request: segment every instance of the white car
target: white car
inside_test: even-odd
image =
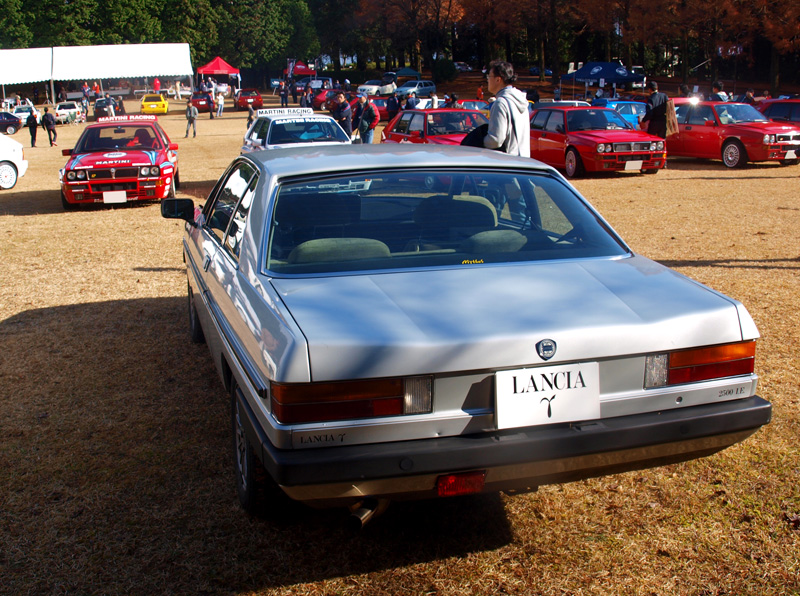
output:
[[[472,67],[470,67],[467,63],[463,62],[455,62],[454,65],[457,71],[460,72],[470,72],[472,71]]]
[[[426,80],[411,80],[413,81],[408,81],[396,89],[398,94],[398,98],[403,99],[407,98],[411,92],[415,93],[417,97],[429,97],[431,94],[436,92],[436,86],[432,81]]]
[[[0,189],[7,190],[13,188],[16,184],[17,180],[26,173],[28,166],[28,162],[24,158],[23,145],[15,140],[4,136],[0,136]]]
[[[391,76],[386,76],[381,80],[369,80],[358,87],[358,93],[364,93],[371,96],[383,96],[390,95],[397,89],[395,73],[386,73]]]
[[[41,115],[38,109],[32,106],[27,104],[22,104],[24,105],[15,106],[12,111],[13,114],[19,118],[20,118],[24,126],[28,117],[31,113],[35,114],[37,120],[37,124],[41,122]]]
[[[316,145],[349,144],[351,140],[338,123],[329,115],[315,114],[311,108],[279,108],[275,109],[261,109],[256,112],[257,116],[244,137],[241,152],[246,153],[265,150],[312,144]]]
[[[69,101],[65,102],[62,102],[57,105],[54,111],[54,116],[57,123],[66,124],[64,123],[81,121],[82,111],[79,104],[74,101]]]

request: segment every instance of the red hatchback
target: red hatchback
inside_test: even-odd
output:
[[[587,172],[633,171],[645,173],[657,173],[659,169],[664,167],[666,160],[665,140],[640,130],[635,130],[616,110],[596,107],[562,107],[545,107],[535,110],[531,116],[531,157],[554,167],[563,169],[568,177],[580,176]]]
[[[484,124],[488,124],[488,120],[483,114],[476,110],[452,109],[424,109],[420,110],[405,110],[398,113],[386,126],[381,135],[381,143],[417,143],[459,145],[465,136],[473,129]]]
[[[194,107],[197,108],[198,112],[211,112],[214,108],[214,102],[210,93],[199,91],[191,93],[191,102]]]
[[[699,101],[689,98],[675,98],[679,132],[668,137],[669,155],[713,159],[721,159],[728,168],[740,167],[749,161],[779,161],[785,165],[797,163],[800,152],[800,127],[795,125],[773,122],[749,104]]]
[[[263,99],[259,91],[253,88],[243,88],[234,96],[234,108],[237,110],[246,110],[250,105],[255,109],[261,109],[263,106]]]
[[[102,118],[84,129],[74,148],[62,150],[62,154],[69,157],[65,167],[59,171],[62,205],[67,211],[81,204],[100,203],[122,203],[141,200],[157,200],[175,196],[175,190],[179,184],[178,165],[178,144],[172,143],[154,115],[133,115]]]

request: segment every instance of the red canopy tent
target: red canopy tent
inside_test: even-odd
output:
[[[220,57],[217,57],[207,64],[197,69],[197,73],[203,75],[221,75],[225,74],[230,75],[240,73],[239,69],[233,67]]]

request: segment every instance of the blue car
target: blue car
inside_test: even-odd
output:
[[[21,119],[8,112],[2,111],[0,114],[0,131],[10,135],[16,133],[23,125]]]
[[[537,66],[532,66],[534,67],[530,67],[529,72],[531,76],[539,76],[540,74],[540,68]],[[545,71],[545,75],[549,77],[553,74],[552,70],[546,67]]]
[[[638,130],[639,127],[639,118],[645,115],[647,107],[647,103],[636,101],[622,100],[601,98],[597,98],[592,101],[593,106],[605,107],[613,109],[620,113],[625,120]]]

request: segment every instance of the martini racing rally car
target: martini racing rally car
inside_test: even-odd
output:
[[[62,205],[66,211],[81,204],[96,203],[107,203],[111,204],[142,200],[157,200],[174,196],[179,183],[178,164],[178,145],[172,142],[158,123],[156,116],[148,115],[133,115],[102,118],[86,128],[73,149],[63,149],[62,154],[70,158],[63,169],[59,171]]]

